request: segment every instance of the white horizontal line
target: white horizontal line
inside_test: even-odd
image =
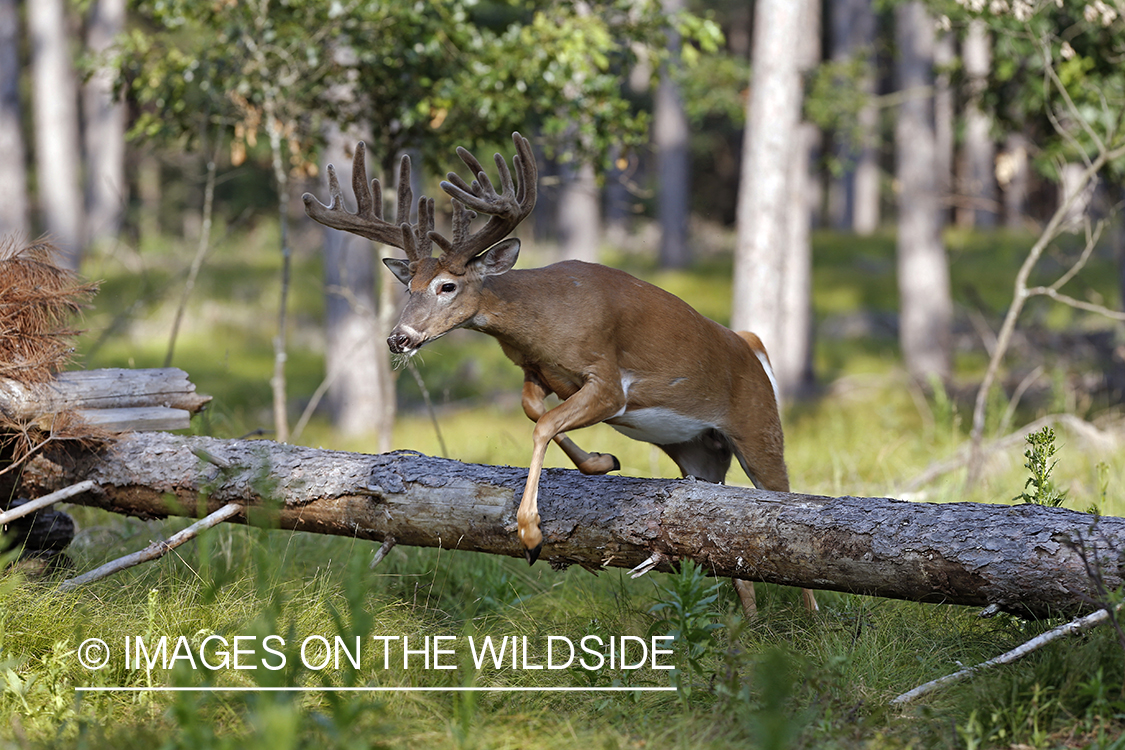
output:
[[[208,686],[192,687],[170,686],[136,687],[76,687],[75,692],[673,692],[678,689],[674,687],[626,687],[622,686],[592,687],[555,686],[533,687],[511,686],[485,687],[459,686],[447,687],[317,687],[220,687]]]

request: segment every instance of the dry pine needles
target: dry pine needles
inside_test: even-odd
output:
[[[59,250],[45,239],[28,243],[15,236],[0,238],[0,388],[5,379],[28,385],[45,384],[71,361],[73,354],[72,339],[79,331],[72,326],[72,321],[87,305],[97,290],[97,284],[82,281],[76,273],[58,265]],[[4,472],[51,441],[64,438],[99,440],[106,436],[86,426],[76,415],[65,413],[45,415],[29,422],[25,419],[15,420],[0,407],[0,450],[7,465],[0,472]]]

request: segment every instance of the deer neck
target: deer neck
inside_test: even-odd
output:
[[[482,282],[481,301],[478,311],[466,327],[491,335],[509,346],[524,351],[534,350],[545,326],[555,314],[550,296],[543,294],[544,280],[539,278],[543,269],[522,269],[487,278]]]

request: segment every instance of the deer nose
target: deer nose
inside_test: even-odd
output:
[[[398,354],[408,350],[412,349],[410,338],[405,333],[399,332],[393,332],[388,338],[387,343],[391,352]]]

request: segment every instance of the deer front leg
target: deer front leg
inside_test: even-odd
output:
[[[524,493],[517,514],[517,521],[519,538],[529,564],[533,564],[541,552],[543,541],[537,504],[539,482],[547,446],[555,437],[568,430],[581,428],[603,421],[619,412],[625,406],[625,396],[618,383],[591,377],[582,388],[562,403],[544,414],[537,420],[533,435],[533,452]]]
[[[589,475],[604,474],[621,469],[620,462],[613,454],[590,453],[583,450],[564,434],[560,434],[552,438],[581,472]],[[522,395],[522,404],[524,412],[531,420],[536,422],[543,417],[547,410],[544,400],[550,392],[533,374],[527,373],[524,381]]]

